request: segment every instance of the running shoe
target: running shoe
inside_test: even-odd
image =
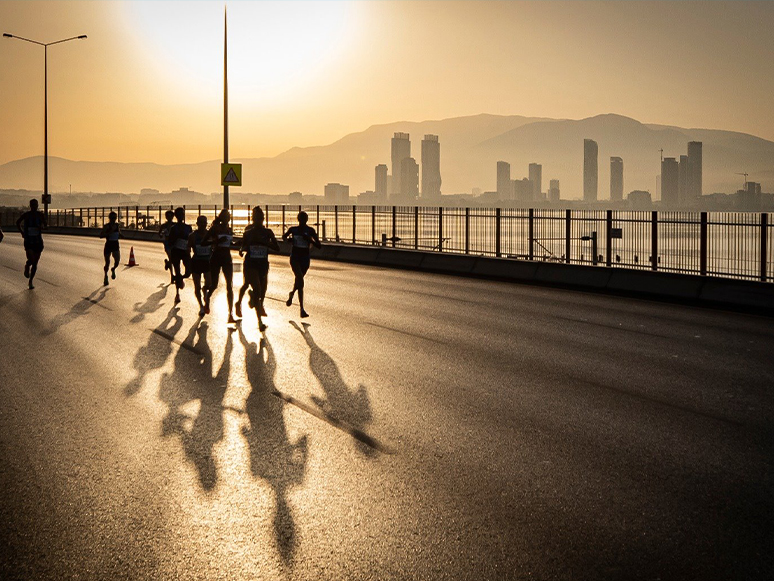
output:
[[[116,279],[115,267],[111,269],[111,277],[114,281]]]
[[[259,322],[259,330],[260,332],[264,332],[267,328],[267,324],[266,326],[263,322]]]
[[[287,301],[286,300],[286,304],[288,307],[292,306],[293,294],[293,292],[291,292],[290,294],[289,292],[289,297]]]
[[[204,307],[204,310],[205,314],[210,314],[210,308],[208,305]]]
[[[109,285],[109,280],[107,274],[107,272],[104,277],[103,285]]]
[[[264,307],[263,304],[260,304],[259,307],[259,314],[262,316],[267,316],[267,312],[266,312]]]
[[[248,293],[249,296],[248,305],[251,309],[255,307],[254,295],[254,291],[252,290],[251,289]]]
[[[180,303],[181,301],[181,299],[179,295],[176,295],[175,297],[174,304],[176,305]]]
[[[30,281],[28,287],[31,291],[32,290],[35,288],[32,282],[33,281]]]
[[[24,276],[25,278],[29,278],[30,272],[30,265],[27,263],[24,268]]]
[[[199,313],[199,317],[203,317],[206,313],[204,308],[200,308]]]
[[[235,324],[236,322],[236,320],[230,312],[228,319],[228,323],[231,324]]]
[[[165,270],[170,270],[170,261],[167,259],[164,260],[165,266]]]
[[[241,302],[237,302],[235,305],[235,310],[236,316],[241,318],[242,316]]]
[[[301,318],[305,318],[309,317],[309,315],[305,310],[301,310],[300,315]]]

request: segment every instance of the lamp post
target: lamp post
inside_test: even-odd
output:
[[[3,37],[8,38],[12,38],[28,42],[44,47],[44,186],[43,201],[46,218],[48,217],[48,206],[50,202],[50,197],[48,189],[48,128],[47,97],[47,47],[78,39],[86,39],[88,35],[81,35],[60,40],[48,43],[44,43],[4,32]]]

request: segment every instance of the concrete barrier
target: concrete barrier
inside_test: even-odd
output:
[[[430,271],[448,273],[463,274],[467,274],[471,273],[476,263],[477,258],[473,256],[436,253],[426,253],[421,264],[421,269]]]
[[[395,249],[390,249],[381,247],[376,260],[377,265],[382,265],[415,269],[419,268],[426,254],[425,252],[411,250]]]
[[[338,250],[335,260],[346,262],[365,264],[371,265],[376,264],[380,249],[377,247],[337,246]],[[326,245],[322,248],[325,248],[333,245]],[[325,259],[325,254],[320,257]]]
[[[642,294],[666,296],[671,298],[690,299],[698,299],[704,282],[701,277],[669,273],[656,273],[646,270],[622,269],[609,269],[610,276],[607,286],[608,290],[628,292]]]
[[[531,261],[523,261],[502,259],[486,257],[476,257],[476,261],[471,273],[476,276],[521,282],[527,282],[535,280],[538,264]]]
[[[606,289],[611,275],[610,269],[597,267],[557,263],[539,262],[535,278],[536,282],[573,287],[580,287],[588,289],[602,290]]]
[[[740,306],[760,310],[768,314],[774,314],[774,284],[761,282],[711,278],[705,280],[698,298],[703,302],[718,304],[726,306]]]

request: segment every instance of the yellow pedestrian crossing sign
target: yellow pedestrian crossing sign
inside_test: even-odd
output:
[[[242,164],[226,163],[221,163],[221,185],[226,186],[242,186]]]

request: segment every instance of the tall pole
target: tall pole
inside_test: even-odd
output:
[[[228,163],[228,86],[227,63],[227,11],[224,6],[224,163]],[[230,206],[229,193],[229,185],[223,185],[223,205],[224,209],[228,209]]]
[[[44,194],[43,198],[44,206],[44,213],[47,221],[48,219],[48,196],[49,192],[48,183],[48,142],[47,129],[48,125],[47,104],[47,46],[44,46]]]

